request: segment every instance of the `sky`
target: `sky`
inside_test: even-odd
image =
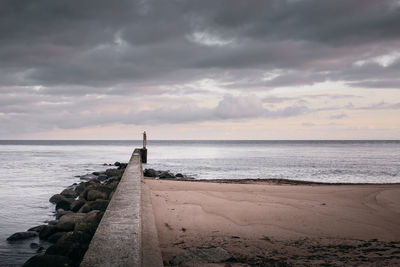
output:
[[[106,0],[61,1],[47,0],[1,0],[0,5],[0,139],[139,139],[145,129],[151,139],[400,139],[400,0],[273,0],[269,1],[207,0],[198,1]]]

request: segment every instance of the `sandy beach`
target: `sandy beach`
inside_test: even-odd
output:
[[[381,265],[400,265],[400,185],[332,185],[310,184],[279,184],[268,181],[251,181],[231,183],[163,180],[146,179],[145,183],[151,189],[151,197],[163,258],[166,265],[177,255],[188,249],[219,247],[230,253],[233,257],[227,262],[212,266],[296,266],[329,264],[333,266],[356,265]]]

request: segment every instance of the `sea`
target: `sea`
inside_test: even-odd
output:
[[[149,140],[147,144],[148,154],[148,162],[144,167],[159,170],[168,170],[174,173],[182,173],[196,179],[208,179],[277,178],[334,183],[400,183],[400,141],[222,141],[163,141]],[[54,218],[54,206],[48,201],[50,197],[74,183],[81,182],[77,176],[110,168],[103,163],[112,164],[117,161],[127,163],[135,147],[142,147],[142,141],[12,141],[0,140],[0,266],[19,266],[36,253],[37,248],[31,248],[31,243],[40,243],[37,239],[10,243],[6,241],[7,237],[16,232],[25,231],[30,227],[39,225]]]

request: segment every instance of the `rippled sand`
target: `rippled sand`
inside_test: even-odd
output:
[[[400,264],[400,185],[285,185],[259,181],[239,183],[195,182],[145,179],[151,190],[151,196],[163,258],[167,262],[186,248],[215,247],[222,247],[233,255],[236,261],[230,264],[240,264],[285,263],[296,265],[329,263],[335,265]]]

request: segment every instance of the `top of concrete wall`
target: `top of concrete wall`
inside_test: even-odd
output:
[[[142,231],[141,218],[141,193],[142,169],[139,150],[135,149],[133,154],[117,188],[99,225],[81,264],[80,267],[107,266],[128,266],[133,267],[138,266],[142,266],[142,240],[141,235]]]

